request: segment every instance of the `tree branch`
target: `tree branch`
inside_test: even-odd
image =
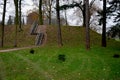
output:
[[[92,8],[93,3],[94,5],[95,0],[92,0],[90,4],[90,7],[88,8]]]

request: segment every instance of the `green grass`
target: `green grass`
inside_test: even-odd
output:
[[[0,79],[5,80],[120,80],[120,58],[113,58],[113,56],[115,53],[120,55],[120,50],[112,50],[108,48],[93,47],[90,51],[86,51],[84,48],[80,48],[79,46],[77,47],[64,47],[60,48],[56,47],[50,47],[34,48],[35,52],[35,54],[30,54],[30,49],[19,51],[15,51],[11,52],[3,53],[0,54]],[[58,55],[60,54],[65,54],[66,58],[66,62],[62,62],[58,60]]]
[[[115,54],[119,54],[120,56],[120,42],[119,42],[112,40],[107,40],[107,47],[105,48],[101,47],[101,35],[93,31],[90,32],[91,38],[91,48],[88,52],[85,48],[85,30],[84,28],[74,27],[62,27],[62,35],[64,47],[58,47],[57,44],[57,35],[56,33],[57,27],[48,26],[47,31],[47,42],[45,46],[36,48],[32,48],[35,50],[35,54],[30,54],[30,49],[21,50],[3,53],[0,53],[0,80],[120,80],[120,58],[113,58],[114,53]],[[29,35],[29,26],[25,26],[27,27],[24,27],[24,31],[19,33],[18,46],[18,47],[29,46],[34,45],[34,40],[35,36],[33,36]],[[8,29],[6,33],[6,40],[5,47],[0,49],[11,48],[12,48],[13,43],[11,42],[15,39],[13,39],[13,35],[12,31],[10,36],[10,32],[12,28],[6,28]],[[65,54],[66,60],[65,62],[60,62],[62,61],[58,60],[58,55],[60,54]]]

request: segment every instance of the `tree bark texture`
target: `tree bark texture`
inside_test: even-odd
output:
[[[2,31],[1,36],[1,47],[5,46],[4,45],[4,29],[5,23],[5,19],[6,7],[7,0],[4,0],[4,6],[3,10],[2,23],[2,27],[1,31],[2,29],[1,33]]]
[[[89,50],[90,48],[90,36],[89,23],[89,0],[85,0],[85,13],[86,11],[85,16],[85,21],[86,33],[86,49]]]
[[[86,2],[85,4],[86,0],[83,0],[83,8],[82,12],[83,16],[83,27],[87,26],[85,25],[86,23],[84,22],[86,22],[85,18],[86,20],[86,4],[85,6]]]
[[[52,2],[53,1],[49,0],[49,25],[51,25],[51,10]]]
[[[17,47],[17,29],[19,22],[19,16],[18,11],[19,13],[18,8],[18,0],[14,0],[15,8],[15,24],[16,28],[15,29],[15,36],[14,47]]]
[[[21,4],[22,0],[19,0],[19,29],[21,32],[22,28],[22,23],[21,14],[22,16],[21,8]]]
[[[65,9],[65,22],[66,26],[68,26],[67,15],[67,11]]]
[[[103,0],[103,22],[102,35],[102,47],[106,47],[106,0]]]
[[[42,12],[42,0],[39,0],[39,21],[40,25],[43,25],[43,21]]]
[[[63,46],[62,39],[61,30],[60,19],[60,15],[59,4],[59,0],[56,0],[56,10],[57,20],[58,32],[57,30],[58,34],[57,32],[58,36],[58,44],[59,46]]]

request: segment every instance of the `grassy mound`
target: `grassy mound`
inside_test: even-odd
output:
[[[70,46],[74,45],[74,46],[82,43],[83,46],[85,34],[84,32],[84,28],[72,27],[62,27],[62,28],[63,44],[66,45],[70,45],[68,46],[72,45]],[[31,26],[29,25],[21,27],[23,28],[23,31],[19,32],[18,33],[17,39],[18,47],[21,47],[30,46],[34,45],[35,41],[35,37],[34,35],[30,35],[30,32],[29,34]],[[4,48],[12,48],[14,46],[15,32],[15,26],[13,25],[9,26],[5,26],[5,33],[4,44]],[[48,26],[47,29],[47,41],[46,45],[51,45],[49,46],[57,45],[57,27],[53,26]],[[1,34],[1,30],[0,33]],[[1,39],[1,36],[0,37]]]
[[[67,46],[65,45],[70,46],[76,46],[80,45],[83,46],[85,45],[85,28],[81,27],[82,28],[77,27],[73,26],[75,27],[71,26],[65,26],[61,27],[62,29],[62,33],[63,45]],[[48,44],[53,44],[57,43],[57,27],[48,27],[48,31],[47,29],[48,33]],[[91,30],[90,32],[91,38],[91,45],[100,45],[101,41],[101,37],[100,34],[98,34],[95,32]]]
[[[30,27],[32,26],[29,25],[21,27],[23,28],[23,31],[19,32],[18,30],[17,41],[18,47],[22,47],[34,45],[35,41],[34,43],[35,39],[35,36],[31,35],[30,35],[29,31],[30,33]],[[13,48],[14,44],[15,36],[15,26],[13,25],[9,26],[5,26],[5,33],[4,44],[4,48]],[[1,30],[0,33],[1,35]],[[1,37],[1,36],[0,35],[0,37]]]
[[[23,50],[13,51],[12,52],[0,53],[0,80],[120,80],[120,58],[118,57],[116,58],[113,56],[117,55],[115,54],[120,55],[120,42],[117,42],[113,40],[108,40],[107,43],[108,46],[105,48],[100,47],[101,45],[101,35],[93,31],[90,32],[91,38],[91,49],[90,51],[86,51],[85,46],[85,30],[84,28],[72,27],[62,27],[62,31],[63,41],[64,46],[62,47],[58,47],[57,44],[57,27],[49,26],[47,29],[47,42],[45,46],[43,47],[34,48],[30,49]],[[33,36],[29,35],[29,26],[25,26],[23,31],[19,33],[19,44],[18,42],[19,47],[25,46],[34,45],[35,36]],[[14,32],[13,32],[12,28],[8,29],[5,35],[10,37],[6,37],[6,42],[5,46],[12,46]],[[59,55],[64,55],[64,61],[59,60]],[[12,42],[7,42],[7,41],[11,41]]]
[[[82,28],[70,26],[63,26],[61,27],[62,29],[62,35],[63,45],[66,46],[75,46],[84,47],[85,43],[85,28],[81,27]],[[30,30],[31,26],[29,25],[21,27],[23,28],[23,31],[19,32],[18,33],[17,40],[18,44],[18,48],[19,47],[33,46],[35,44],[35,40],[36,36],[34,35],[30,35]],[[5,48],[13,48],[14,44],[15,34],[15,26],[6,26],[5,29],[4,47]],[[57,27],[55,26],[48,26],[47,29],[47,39],[46,46],[57,46]],[[101,35],[97,33],[96,32],[91,30],[90,32],[91,46],[101,46]],[[111,45],[111,42],[112,41],[113,44],[114,41],[116,45],[117,42],[112,40],[110,40],[106,41],[108,42],[108,46]],[[1,35],[1,30],[0,33]]]

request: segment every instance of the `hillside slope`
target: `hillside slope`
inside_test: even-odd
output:
[[[22,30],[24,31],[18,32],[18,34],[17,38],[19,39],[17,39],[18,45],[18,47],[22,47],[34,45],[35,36],[31,36],[29,32],[30,32],[30,25],[25,26],[21,27],[24,29]],[[15,32],[15,26],[13,25],[9,26],[6,26],[5,29],[5,33],[4,44],[4,48],[12,48],[14,46]],[[1,35],[1,30],[0,33]],[[0,35],[0,37],[1,37],[1,36]]]
[[[105,48],[101,47],[101,35],[93,31],[91,31],[91,48],[88,52],[85,48],[85,30],[84,28],[72,27],[62,27],[62,31],[64,47],[58,47],[57,44],[57,27],[52,26],[48,26],[47,30],[48,38],[46,45],[42,47],[40,47],[28,49],[14,51],[4,52],[0,53],[0,80],[120,80],[120,43],[116,41],[112,40],[108,40],[107,43],[107,48]],[[35,36],[31,36],[29,33],[30,26],[26,26],[25,25],[24,30],[25,31],[19,32],[19,42],[18,46],[20,47],[25,46],[29,46],[34,45]],[[13,32],[12,28],[7,28],[6,36],[8,36],[5,41],[13,41]],[[14,45],[10,42],[6,42],[5,48],[7,46]],[[59,55],[64,55],[64,57],[63,56],[61,60]],[[7,45],[8,43],[11,45]],[[64,58],[64,61],[62,59]]]
[[[61,27],[62,29],[62,33],[63,45],[74,46],[82,45],[82,47],[85,43],[85,28],[81,27],[82,28],[77,27],[73,26],[75,27],[71,26],[65,26]],[[57,41],[57,27],[48,27],[48,31],[47,29],[48,35],[48,44],[57,43],[56,39]],[[91,38],[91,45],[100,45],[101,41],[101,35],[91,30],[90,32]]]
[[[62,33],[63,45],[66,46],[77,46],[81,47],[79,46],[83,47],[85,44],[85,28],[81,27],[81,28],[73,26],[64,26],[60,27],[62,28]],[[35,37],[37,36],[33,35],[30,35],[30,32],[29,34],[31,26],[29,25],[21,27],[23,28],[23,31],[19,32],[18,33],[18,47],[20,47],[33,46],[35,42]],[[56,46],[57,44],[57,27],[55,26],[47,26],[47,41],[45,45],[46,46]],[[4,42],[5,44],[4,48],[12,48],[14,43],[14,38],[15,34],[14,36],[15,31],[14,26],[6,26],[5,29],[5,42]],[[96,32],[91,30],[90,32],[91,46],[101,46],[101,35],[97,33]],[[111,40],[108,40],[108,45],[111,45]],[[119,43],[117,42],[112,40],[112,43],[113,41],[115,45]]]

